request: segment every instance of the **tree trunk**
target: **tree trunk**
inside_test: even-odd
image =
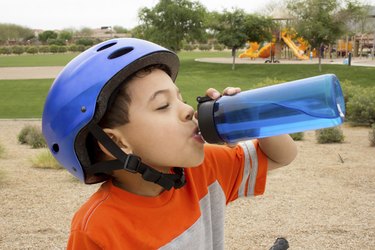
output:
[[[322,70],[321,63],[321,56],[319,52],[319,64],[318,62],[319,66],[319,72],[323,71]]]
[[[236,52],[236,48],[232,48],[232,60],[233,58],[232,65],[232,70],[235,70],[235,62]]]
[[[318,62],[319,68],[319,72],[323,71],[322,70],[321,62],[322,54],[322,48],[323,44],[321,44],[319,48],[318,55],[318,60],[319,58]]]
[[[374,53],[375,55],[375,31],[374,33],[373,40],[372,55],[372,60],[374,60],[374,55],[375,57]]]

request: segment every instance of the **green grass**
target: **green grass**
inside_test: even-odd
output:
[[[14,55],[8,56],[4,55],[0,56],[0,67],[23,67],[46,66],[64,66],[78,54],[76,53],[59,53],[57,54],[53,54],[21,55]]]
[[[238,64],[233,72],[231,64],[219,64],[195,62],[194,59],[204,57],[230,57],[230,52],[181,52],[179,54],[181,61],[180,71],[177,80],[177,84],[181,90],[184,98],[187,102],[194,107],[197,105],[195,100],[198,95],[204,95],[206,89],[212,87],[222,90],[228,86],[237,86],[245,90],[253,88],[260,83],[275,83],[289,81],[317,75],[321,74],[330,73],[336,74],[341,82],[347,80],[356,85],[366,87],[375,86],[375,67],[360,67],[341,65],[322,65],[322,72],[319,72],[318,65],[295,64],[291,65],[283,64]],[[44,101],[53,79],[44,79],[42,80],[0,80],[0,118],[37,118],[41,117]],[[56,54],[58,55],[12,56],[6,56],[0,57],[0,67],[4,58],[18,58],[13,60],[13,65],[9,62],[4,66],[28,66],[25,61],[29,60],[29,66],[65,65],[75,54]]]
[[[52,82],[52,79],[37,79],[35,80],[1,80],[0,83],[0,118],[37,118],[41,117],[44,102],[48,92],[50,86]]]

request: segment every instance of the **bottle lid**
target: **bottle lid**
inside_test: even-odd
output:
[[[225,143],[217,131],[214,116],[214,109],[216,100],[214,100],[209,97],[205,96],[206,97],[197,97],[198,107],[198,124],[201,135],[206,142],[214,144],[223,144]]]

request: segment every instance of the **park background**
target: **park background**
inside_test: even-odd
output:
[[[195,36],[179,38],[173,43],[166,42],[164,46],[174,49],[180,57],[181,65],[177,83],[186,101],[195,108],[195,97],[202,94],[209,87],[223,88],[227,86],[239,86],[244,90],[303,78],[326,73],[336,74],[342,83],[348,108],[347,121],[340,129],[345,138],[339,143],[318,143],[315,131],[307,131],[298,142],[299,155],[296,161],[287,168],[270,173],[265,196],[238,201],[228,207],[226,225],[226,249],[268,249],[276,238],[282,236],[288,239],[292,249],[371,249],[375,241],[375,202],[374,169],[373,124],[375,120],[375,71],[373,38],[375,33],[373,7],[361,4],[356,18],[339,22],[341,29],[329,41],[318,33],[315,37],[321,39],[320,45],[332,52],[324,55],[317,53],[314,58],[298,59],[293,51],[280,38],[281,31],[287,24],[289,30],[293,30],[294,42],[298,46],[298,25],[292,26],[299,17],[277,19],[257,14],[254,20],[267,22],[257,35],[263,37],[257,41],[264,46],[270,42],[279,43],[281,50],[270,51],[268,57],[238,57],[249,49],[250,37],[246,36],[238,40],[224,39],[229,34],[247,33],[249,29],[245,23],[235,26],[248,28],[239,30],[232,27],[222,31],[217,25],[232,20],[243,22],[254,16],[239,9],[224,10],[209,16],[212,23],[217,19],[214,33],[199,39]],[[58,72],[82,50],[98,42],[118,37],[132,37],[151,38],[144,36],[155,34],[155,30],[149,33],[114,25],[101,27],[97,29],[83,28],[79,30],[31,30],[31,37],[19,37],[1,40],[0,76],[0,189],[2,200],[0,208],[0,249],[64,249],[69,231],[69,223],[75,211],[99,185],[86,186],[78,182],[65,171],[41,163],[36,159],[46,152],[45,148],[35,149],[19,142],[19,136],[23,128],[32,125],[40,128],[40,119],[46,94]],[[0,26],[29,32],[29,28],[13,24],[0,24]],[[180,4],[173,9],[183,6],[183,1],[159,1],[159,3]],[[294,2],[319,6],[318,1],[295,1]],[[265,63],[272,55],[280,63]],[[157,6],[144,9],[148,13],[157,12]],[[327,17],[338,14],[338,10],[345,11],[337,7]],[[165,43],[160,37],[153,37],[158,43]],[[339,42],[346,44],[338,51]],[[314,22],[326,16],[317,16]],[[349,65],[348,58],[350,52],[352,57]],[[326,3],[338,3],[338,1],[326,1]],[[306,7],[307,12],[315,12]]]

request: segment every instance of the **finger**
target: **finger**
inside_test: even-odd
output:
[[[224,89],[223,94],[226,95],[234,95],[242,91],[241,90],[239,87],[228,87]]]
[[[209,88],[206,92],[206,95],[213,99],[216,99],[220,97],[220,92],[213,88]]]

